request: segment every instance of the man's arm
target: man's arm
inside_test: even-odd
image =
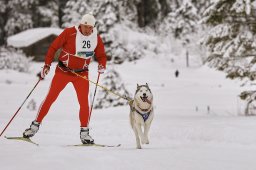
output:
[[[105,51],[104,45],[102,40],[100,36],[98,34],[98,41],[96,49],[94,50],[95,52],[96,57],[99,64],[100,67],[100,65],[104,67],[104,69],[106,68],[106,64],[107,58]]]
[[[61,48],[66,41],[67,33],[67,29],[65,29],[52,43],[48,49],[48,51],[45,57],[45,65],[49,65],[50,66],[54,58],[56,51]]]

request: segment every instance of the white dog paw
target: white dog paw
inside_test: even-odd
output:
[[[142,147],[141,146],[137,146],[137,149],[142,149]]]
[[[147,139],[146,138],[142,138],[141,140],[142,144],[146,144],[147,143]]]
[[[149,144],[149,139],[147,137],[146,140],[145,144]]]

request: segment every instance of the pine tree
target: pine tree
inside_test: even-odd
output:
[[[102,80],[102,86],[106,87],[107,88],[113,92],[125,97],[129,97],[131,96],[127,90],[122,82],[120,75],[114,70],[113,69],[108,71]],[[128,104],[126,100],[124,100],[119,96],[117,96],[111,93],[106,91],[103,89],[99,89],[98,92],[94,107],[95,108],[104,108],[120,106]]]
[[[58,23],[59,27],[62,27],[63,23],[63,20],[62,19],[64,15],[64,11],[66,4],[68,0],[57,0],[58,8],[58,16],[59,20],[58,18],[59,24]]]
[[[255,11],[256,7],[252,5],[255,0],[250,1],[238,0],[218,0],[206,10],[202,21],[210,28],[207,35],[205,36],[204,43],[206,45],[208,53],[207,55],[211,66],[215,67],[219,70],[227,72],[227,77],[232,78],[247,78],[250,80],[256,80],[256,73],[253,67],[256,61],[256,42],[255,38],[256,30],[256,24],[255,19],[256,15]]]
[[[101,9],[100,7],[98,12],[97,10],[98,26],[99,31],[104,33],[108,32],[111,27],[115,24],[120,21],[119,8],[118,0],[106,0],[105,2],[101,4]]]
[[[34,10],[35,12],[36,6],[39,2],[38,0],[31,0],[27,1],[21,0],[9,0],[7,6],[8,10],[7,21],[5,26],[4,29],[7,35],[9,36],[19,32],[33,27],[33,18],[32,20],[33,15],[32,14]]]
[[[98,9],[100,5],[98,4],[102,1],[98,0],[69,0],[66,4],[64,11],[63,9],[64,15],[62,18],[62,22],[63,21],[62,27],[68,27],[76,25],[78,25],[80,20],[84,14],[88,13],[92,13],[93,15],[97,14]]]
[[[204,40],[204,44],[207,48],[208,54],[207,54],[209,65],[227,73],[227,77],[233,79],[238,78],[247,81],[252,81],[256,79],[255,62],[256,64],[256,24],[255,20],[256,14],[255,12],[256,8],[255,0],[218,0],[211,5],[205,12],[202,20],[209,28],[208,35],[205,36]],[[250,105],[255,98],[252,99],[251,96],[255,96],[256,92],[254,91],[245,91],[240,94],[241,100],[246,100],[245,113],[246,115],[250,106]]]
[[[200,17],[200,18],[202,17],[204,12],[213,2],[210,0],[211,1],[199,0],[191,0],[191,3],[197,8],[198,14]]]
[[[182,39],[186,45],[189,41],[188,37],[191,33],[195,33],[198,29],[199,27],[198,22],[200,18],[198,14],[198,10],[190,0],[185,0],[181,5],[180,3],[181,6],[172,12],[169,13],[160,27],[160,30],[165,30],[162,32],[166,35],[172,34],[174,37],[178,39]]]
[[[39,4],[35,7],[36,9],[37,10],[33,11],[33,27],[58,27],[59,23],[59,16],[58,18],[59,12],[58,0],[39,0]]]

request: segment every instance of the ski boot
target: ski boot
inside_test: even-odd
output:
[[[92,138],[89,134],[89,128],[87,127],[81,127],[80,134],[80,138],[82,143],[85,144],[94,144],[94,139],[92,139]]]
[[[23,137],[25,138],[29,138],[34,136],[37,132],[39,129],[40,123],[35,121],[33,121],[30,126],[30,128],[26,129],[23,133]]]

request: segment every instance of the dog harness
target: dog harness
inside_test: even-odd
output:
[[[145,123],[146,121],[149,117],[151,112],[151,110],[147,111],[149,112],[142,113],[138,111],[138,110],[134,108],[135,111],[140,115],[141,115]]]

